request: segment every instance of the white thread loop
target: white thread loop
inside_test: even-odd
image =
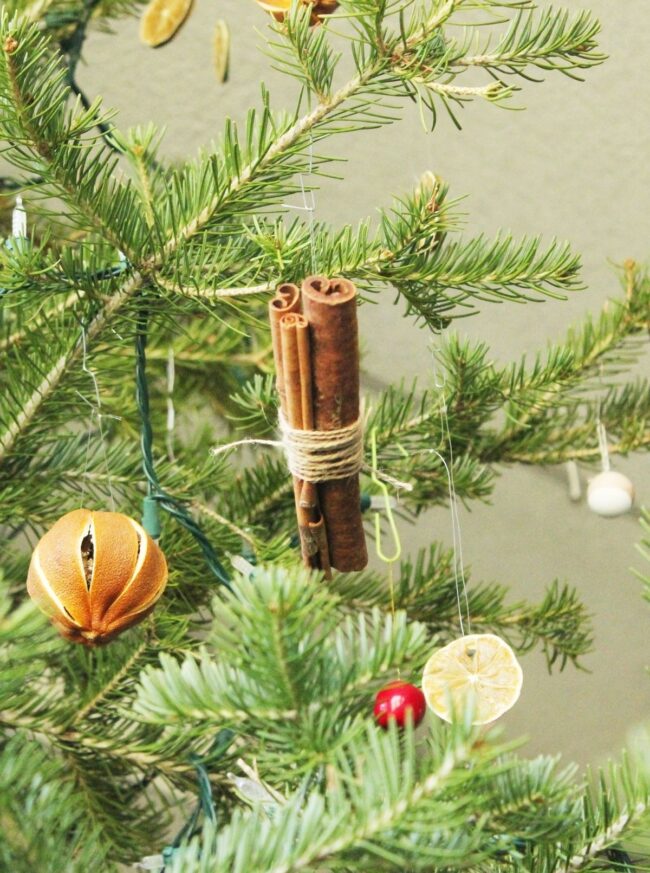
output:
[[[15,206],[12,212],[12,237],[16,239],[27,239],[27,215],[23,203],[22,197],[18,195],[15,201]]]
[[[304,481],[315,482],[338,480],[358,475],[363,467],[363,422],[360,418],[352,424],[341,428],[325,431],[295,429],[291,427],[284,416],[280,412],[279,421],[280,431],[289,469],[294,476]]]
[[[608,440],[605,427],[599,418],[597,424],[597,428],[598,442],[601,459],[602,470],[607,473],[611,468],[608,447]]]

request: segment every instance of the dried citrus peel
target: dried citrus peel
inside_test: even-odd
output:
[[[473,723],[477,725],[487,724],[496,720],[513,706],[520,696],[523,680],[523,672],[512,649],[504,640],[493,634],[470,634],[462,637],[433,653],[423,670],[422,689],[428,705],[442,720],[451,721],[454,713],[462,710],[469,698],[473,700],[475,709]]]
[[[143,43],[152,47],[157,47],[169,41],[177,32],[188,16],[191,9],[193,0],[150,0],[142,15],[140,25],[140,38]]]

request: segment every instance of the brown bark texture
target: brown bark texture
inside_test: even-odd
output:
[[[294,284],[281,284],[269,306],[277,386],[282,413],[290,426],[296,429],[329,431],[353,424],[359,418],[359,357],[355,286],[347,280],[314,276],[303,281],[302,294]],[[315,483],[293,478],[295,503],[303,560],[307,566],[321,568],[329,575],[331,566],[343,572],[364,569],[368,559],[360,508],[359,476],[355,475],[342,479]]]

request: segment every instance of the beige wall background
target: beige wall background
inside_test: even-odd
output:
[[[506,362],[561,338],[569,324],[598,308],[619,289],[612,265],[630,257],[645,262],[650,251],[650,120],[650,50],[647,37],[650,14],[647,0],[564,0],[570,8],[590,7],[602,22],[602,46],[611,58],[579,83],[555,74],[539,85],[525,83],[517,102],[526,112],[509,112],[487,105],[472,104],[462,114],[462,133],[443,117],[433,135],[423,132],[416,113],[407,108],[402,122],[380,131],[337,140],[330,151],[346,160],[341,169],[346,181],[326,183],[317,194],[317,218],[342,224],[372,214],[394,196],[413,187],[423,170],[431,169],[450,183],[452,195],[466,194],[467,233],[507,231],[568,239],[582,255],[588,291],[573,295],[569,301],[526,305],[487,305],[477,317],[457,323],[457,330],[489,342],[495,359]],[[584,503],[570,503],[562,469],[503,468],[490,506],[475,505],[461,517],[465,557],[476,580],[497,580],[511,586],[513,599],[539,599],[555,577],[575,583],[594,617],[596,648],[583,662],[589,673],[569,669],[549,678],[541,654],[524,658],[525,683],[521,701],[503,722],[508,735],[528,735],[527,753],[560,751],[581,763],[599,761],[622,746],[628,728],[650,714],[650,682],[644,672],[650,660],[648,608],[641,603],[640,585],[628,568],[643,565],[634,548],[642,535],[635,515],[607,521],[591,514]],[[137,20],[120,22],[114,36],[96,32],[89,38],[79,79],[90,95],[103,94],[106,105],[118,108],[117,123],[122,128],[151,121],[167,129],[163,150],[170,158],[183,159],[217,138],[227,117],[242,119],[248,106],[259,103],[260,81],[269,84],[276,106],[293,107],[293,87],[272,71],[262,52],[267,18],[252,0],[196,0],[192,16],[171,44],[155,51],[139,44]],[[362,307],[367,383],[373,386],[430,372],[429,335],[405,318],[387,291],[376,306]],[[212,31],[218,17],[227,20],[232,34],[231,77],[226,86],[217,83],[212,66]],[[449,513],[443,509],[431,512],[403,534],[410,550],[434,538],[451,542]],[[635,481],[640,502],[650,503],[650,468],[647,456],[615,463]]]

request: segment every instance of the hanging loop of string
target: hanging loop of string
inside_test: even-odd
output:
[[[152,537],[158,538],[160,534],[159,507],[175,519],[194,537],[202,551],[206,562],[220,583],[230,588],[230,579],[205,533],[179,500],[166,492],[161,486],[155,468],[153,456],[153,433],[150,417],[150,409],[148,385],[146,373],[146,354],[148,319],[148,310],[143,306],[138,315],[135,343],[136,363],[136,398],[141,421],[141,446],[143,469],[148,487],[148,492],[143,505],[143,526]]]
[[[437,456],[443,464],[447,475],[452,529],[452,542],[456,596],[461,634],[465,635],[463,616],[463,603],[464,603],[468,634],[471,633],[471,617],[465,576],[460,519],[458,511],[458,504],[453,472],[454,459],[452,442],[447,411],[447,404],[445,391],[446,385],[446,373],[440,377],[437,364],[437,351],[434,346],[431,350],[433,362],[434,385],[438,391],[440,402],[440,413],[441,435],[447,447],[449,462],[444,458],[441,453],[434,449],[425,450]]]
[[[83,506],[86,484],[86,476],[88,469],[90,454],[90,449],[93,427],[93,422],[96,415],[99,439],[102,450],[108,490],[112,511],[115,512],[115,501],[111,478],[107,447],[103,426],[103,415],[98,381],[94,371],[88,366],[88,357],[86,327],[82,324],[80,337],[82,349],[82,371],[88,375],[92,381],[95,403],[92,402],[80,392],[76,392],[91,408],[86,444],[85,461],[80,500],[81,505]]]
[[[372,481],[382,494],[383,500],[383,508],[394,542],[394,551],[390,556],[384,552],[382,542],[381,517],[380,512],[374,512],[375,534],[375,548],[378,558],[387,565],[389,594],[392,619],[394,623],[396,611],[394,576],[394,564],[400,559],[402,552],[402,545],[393,510],[393,500],[384,481],[379,478],[377,450],[377,428],[373,426],[370,436],[371,458],[370,472]],[[398,676],[402,675],[398,666]]]
[[[370,435],[371,457],[371,478],[373,482],[381,491],[384,499],[384,511],[394,542],[394,553],[389,556],[384,553],[382,544],[381,517],[379,512],[374,512],[376,549],[378,557],[385,563],[390,565],[400,559],[402,551],[401,541],[395,520],[391,496],[385,483],[378,478],[377,449],[377,428],[373,427]]]
[[[596,406],[596,425],[598,444],[601,460],[601,464],[603,472],[609,472],[611,468],[609,455],[607,435],[605,426],[602,421],[601,415],[602,405],[602,394],[605,389],[603,364],[601,360],[599,367],[599,384],[600,392],[597,399]]]

